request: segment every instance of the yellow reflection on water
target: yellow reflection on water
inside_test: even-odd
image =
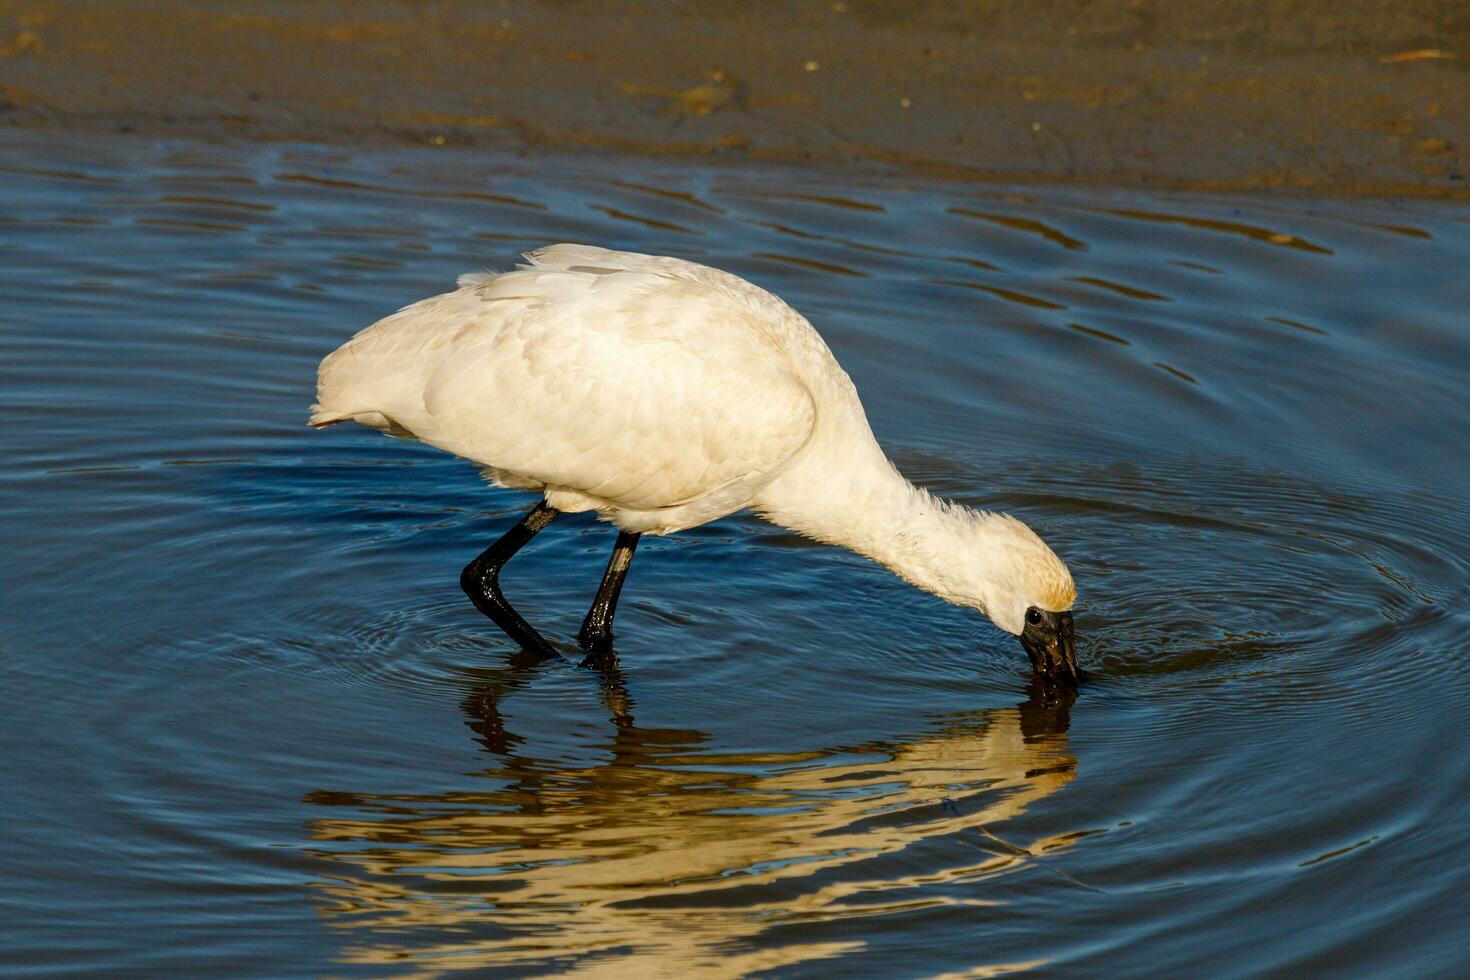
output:
[[[539,964],[596,976],[735,975],[851,954],[864,948],[862,940],[800,941],[801,924],[946,906],[985,906],[993,902],[962,886],[1024,866],[1079,837],[1072,833],[1021,844],[1006,833],[1005,823],[1074,779],[1077,759],[1067,750],[1067,701],[1039,691],[1015,708],[941,715],[917,737],[802,753],[730,754],[707,749],[708,736],[696,730],[639,728],[615,669],[605,675],[603,694],[615,728],[600,761],[571,765],[537,760],[503,724],[498,704],[527,674],[511,673],[474,692],[464,705],[482,742],[501,757],[501,765],[484,773],[493,789],[428,795],[313,792],[307,801],[333,808],[308,824],[319,855],[339,863],[342,872],[318,883],[318,910],[349,937],[341,957],[348,962],[410,964],[427,971]]]

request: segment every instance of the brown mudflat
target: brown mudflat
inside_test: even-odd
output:
[[[1165,3],[906,3],[851,0],[760,5],[707,2],[649,5],[622,2],[342,2],[177,3],[160,0],[0,0],[0,122],[14,126],[308,141],[614,149],[655,154],[718,154],[825,163],[876,162],[951,176],[1012,180],[1059,180],[1204,189],[1295,188],[1342,193],[1467,194],[1466,140],[1470,137],[1470,8],[1459,2],[1370,3],[1363,0]]]

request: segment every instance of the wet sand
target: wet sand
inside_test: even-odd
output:
[[[754,6],[702,1],[646,6],[623,2],[286,2],[182,4],[157,0],[0,0],[0,125],[205,138],[605,149],[642,153],[721,155],[817,163],[895,166],[948,177],[1228,190],[1290,188],[1326,192],[1470,196],[1470,9],[1462,3],[1281,2],[967,4],[836,1]]]

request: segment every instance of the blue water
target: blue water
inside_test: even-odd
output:
[[[928,977],[1033,968],[1065,976],[1302,973],[1445,975],[1470,969],[1461,927],[1470,778],[1466,507],[1470,207],[1446,202],[1231,197],[932,183],[900,175],[823,173],[690,161],[78,139],[0,135],[0,522],[0,658],[6,845],[0,852],[0,965],[11,974],[421,976],[453,973]],[[675,254],[727,268],[779,293],[813,320],[859,385],[878,435],[905,473],[950,497],[1022,515],[1069,561],[1078,582],[1080,658],[1094,677],[1074,704],[1036,697],[1015,640],[854,557],[743,516],[641,546],[619,611],[618,670],[592,671],[571,656],[528,669],[457,589],[457,571],[533,502],[483,485],[473,468],[421,445],[350,428],[306,429],[316,361],[361,326],[478,268],[510,266],[519,251],[560,240]],[[612,531],[582,515],[557,521],[506,573],[505,588],[528,618],[556,639],[573,635],[611,547]]]

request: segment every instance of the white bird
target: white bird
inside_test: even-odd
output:
[[[535,509],[464,569],[460,583],[477,607],[525,648],[546,657],[555,649],[505,601],[497,582],[502,565],[560,512],[593,511],[620,530],[611,561],[577,639],[589,652],[609,649],[616,602],[640,535],[673,533],[749,508],[765,519],[816,540],[846,547],[889,568],[905,581],[953,603],[979,610],[1005,631],[1019,636],[1037,671],[1075,683],[1077,675],[1071,613],[1076,591],[1068,568],[1032,530],[1015,518],[948,503],[906,481],[878,446],[852,381],[812,325],[780,298],[729,273],[680,259],[563,243],[531,252],[514,272],[462,275],[457,290],[416,302],[366,328],[321,362],[310,425],[320,427],[351,420],[393,435],[413,437],[471,461],[496,485],[543,494]]]

